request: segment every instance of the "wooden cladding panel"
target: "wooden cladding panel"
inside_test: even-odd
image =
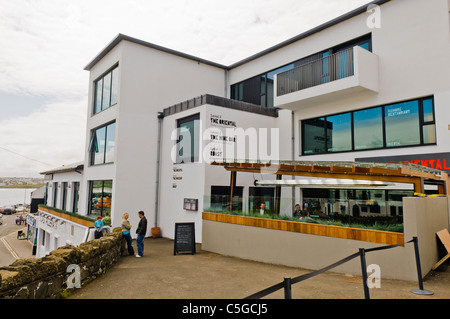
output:
[[[228,223],[247,226],[295,232],[313,235],[332,237],[344,239],[356,240],[389,245],[396,245],[404,242],[404,234],[401,233],[373,230],[336,226],[315,224],[309,223],[279,220],[262,218],[215,213],[203,212],[203,219],[205,220]]]

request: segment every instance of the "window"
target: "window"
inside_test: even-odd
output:
[[[115,124],[114,122],[104,126],[96,129],[92,131],[91,139],[88,150],[90,154],[90,161],[91,165],[95,165],[108,163],[112,163],[114,160],[115,138]]]
[[[93,113],[95,114],[117,103],[118,85],[118,68],[117,66],[108,72],[99,79],[95,81],[94,86],[94,90],[95,94],[94,99],[94,109]]]
[[[58,184],[59,183],[55,182],[53,184],[53,207],[56,208],[57,201],[58,189]]]
[[[328,133],[327,146],[327,152],[334,152],[347,151],[352,149],[351,116],[350,112],[338,115],[332,116],[327,117],[326,123],[327,127],[326,129]]]
[[[176,163],[188,163],[197,162],[199,159],[199,146],[200,128],[199,113],[191,116],[177,120],[177,132],[178,136],[177,141],[177,149],[176,147],[177,154]]]
[[[72,208],[72,212],[74,213],[78,213],[78,208],[79,194],[80,182],[74,182],[73,185],[73,194],[72,198],[73,198]]]
[[[211,186],[211,200],[210,207],[212,211],[216,211],[220,212],[225,211],[230,211],[230,198],[231,190],[230,186]],[[237,186],[234,188],[232,204],[232,209],[236,211],[242,211],[243,205],[242,207],[243,191],[243,187]]]
[[[433,97],[418,99],[382,106],[345,113],[304,120],[302,122],[302,155],[329,153],[410,146],[436,144],[436,134]]]
[[[62,203],[61,208],[62,210],[66,210],[67,198],[67,182],[63,182],[62,185]]]
[[[249,187],[249,213],[259,213],[260,208],[261,204],[265,204],[266,212],[272,215],[275,211],[275,188],[271,187]]]
[[[110,215],[111,210],[112,194],[112,180],[106,180],[104,181],[90,181],[89,186],[89,215],[93,215],[106,216]]]
[[[379,148],[383,147],[383,131],[382,110],[381,106],[376,108],[374,108],[353,112],[354,122],[354,144],[355,150],[359,150]]]

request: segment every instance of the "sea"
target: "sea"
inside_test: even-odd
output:
[[[31,202],[31,193],[36,189],[32,188],[24,188],[26,189],[18,188],[0,188],[0,207],[21,204],[30,204]]]

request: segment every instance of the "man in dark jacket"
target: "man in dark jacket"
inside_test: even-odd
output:
[[[140,220],[136,231],[137,235],[137,241],[136,241],[138,253],[135,257],[142,257],[144,252],[144,240],[147,229],[147,221],[145,215],[143,211],[139,211],[138,214]]]

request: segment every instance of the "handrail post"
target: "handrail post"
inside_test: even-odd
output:
[[[367,284],[367,271],[365,255],[365,250],[364,248],[360,248],[359,250],[361,263],[362,276],[363,282],[363,287],[364,291],[365,299],[370,299],[369,288]]]
[[[423,283],[421,267],[419,250],[418,243],[418,239],[417,237],[413,237],[415,256],[417,272],[418,277],[419,289],[415,289],[411,290],[411,292],[416,294],[423,295],[432,295],[433,293],[432,291],[426,290],[423,287]]]
[[[284,291],[285,299],[292,299],[291,282],[291,278],[289,277],[285,277],[284,280]]]

